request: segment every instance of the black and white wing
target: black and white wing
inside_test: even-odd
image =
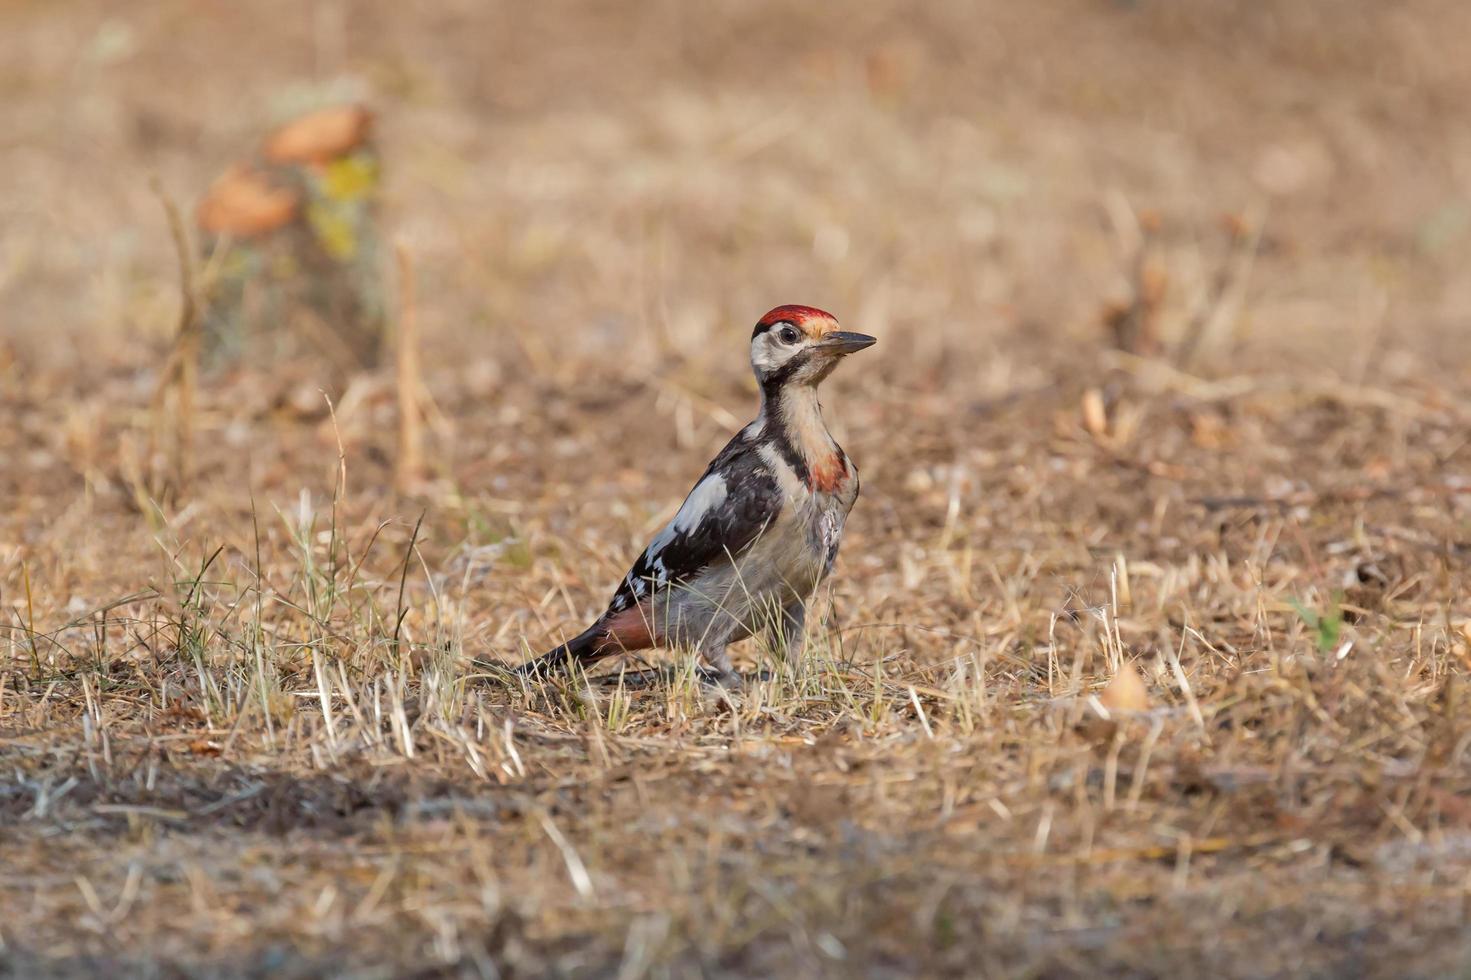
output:
[[[746,433],[742,432],[716,458],[691,491],[673,519],[653,539],[625,577],[610,603],[609,613],[618,613],[671,587],[690,582],[708,568],[734,560],[776,520],[784,498],[777,480]]]

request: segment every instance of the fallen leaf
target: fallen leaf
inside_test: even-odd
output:
[[[1100,694],[1099,701],[1111,712],[1143,712],[1149,709],[1150,703],[1145,684],[1134,666],[1126,660]]]
[[[1096,438],[1103,438],[1107,432],[1108,423],[1105,405],[1101,391],[1096,388],[1088,388],[1083,395],[1081,405],[1083,420],[1086,429]]]
[[[299,117],[275,131],[266,141],[263,152],[267,160],[280,164],[324,163],[345,154],[363,143],[371,130],[373,115],[363,106],[351,105],[327,108]]]
[[[267,176],[245,165],[234,165],[214,182],[199,206],[196,217],[199,227],[209,233],[244,238],[262,235],[291,223],[296,216],[299,200],[294,190],[274,185]]]

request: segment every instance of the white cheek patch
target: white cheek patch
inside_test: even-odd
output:
[[[753,341],[751,351],[751,363],[758,373],[770,372],[775,366],[772,357],[773,352],[767,334],[761,334]]]
[[[798,352],[800,348],[781,344],[775,338],[772,332],[768,331],[757,336],[752,344],[751,361],[754,368],[761,373],[773,372]]]

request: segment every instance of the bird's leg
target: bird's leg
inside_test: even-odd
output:
[[[805,631],[806,603],[804,599],[797,599],[785,606],[770,622],[768,634],[768,642],[774,654],[789,663],[795,660],[801,648]]]
[[[700,647],[699,653],[708,666],[708,678],[721,686],[740,687],[742,678],[734,669],[733,664],[727,650],[727,641],[722,640],[718,642],[708,642]]]

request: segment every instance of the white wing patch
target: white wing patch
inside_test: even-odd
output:
[[[656,585],[662,586],[669,580],[669,571],[660,555],[679,533],[689,534],[699,527],[711,512],[725,503],[728,491],[725,479],[719,473],[712,473],[699,482],[690,493],[672,520],[652,540],[645,553],[655,573]]]
[[[698,483],[688,496],[670,523],[657,534],[647,550],[651,556],[661,551],[675,535],[681,532],[689,533],[698,527],[709,512],[723,504],[727,496],[727,486],[723,475],[712,473]]]
[[[715,472],[702,480],[691,492],[671,523],[671,529],[688,532],[698,527],[708,512],[722,505],[727,497],[727,486],[724,477]]]

